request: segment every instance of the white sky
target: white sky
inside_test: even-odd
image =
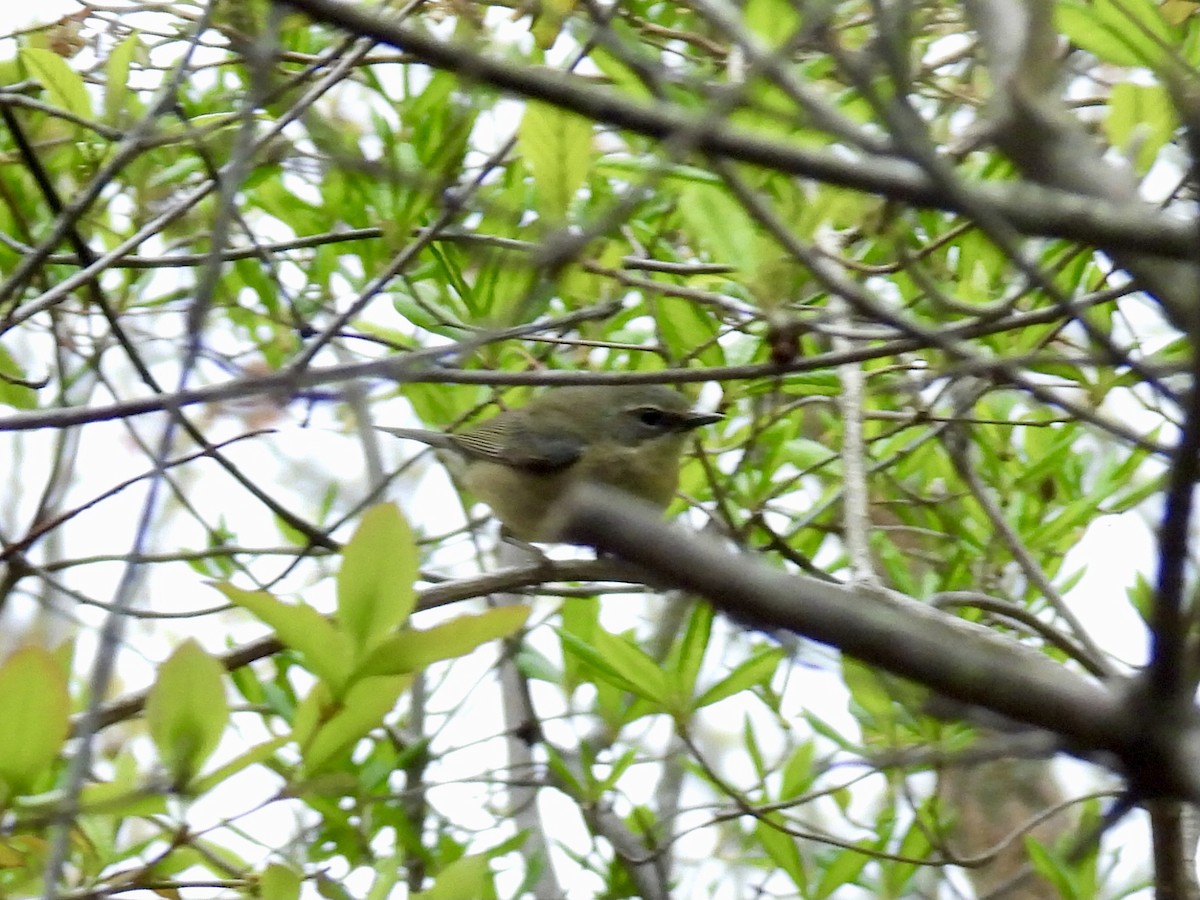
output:
[[[0,34],[6,34],[36,24],[44,24],[52,22],[65,15],[79,11],[83,7],[74,0],[40,0],[36,3],[7,2],[0,5]],[[6,48],[6,56],[12,52]]]

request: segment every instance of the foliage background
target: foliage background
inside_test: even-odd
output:
[[[9,896],[86,897],[152,891],[183,897],[762,896],[1197,896],[1187,801],[1200,796],[1185,764],[1197,743],[1189,507],[1200,427],[1193,401],[1197,286],[1192,169],[1199,28],[1194,2],[714,2],[339,4],[335,2],[102,4],[9,37],[0,71],[0,422],[11,462],[3,509],[3,614],[14,652],[0,672],[0,718],[22,724],[0,740],[0,887]],[[819,631],[806,619],[812,583],[795,580],[793,609],[777,616],[659,561],[658,576],[720,600],[732,617],[642,583],[618,558],[590,561],[558,548],[549,566],[497,555],[488,519],[425,454],[379,440],[374,423],[452,428],[526,399],[535,385],[639,380],[682,382],[725,415],[688,457],[674,514],[771,568],[844,585],[850,622]],[[1156,559],[1136,583],[1078,586],[1086,571],[1067,556],[1090,526],[1131,512],[1162,519]],[[884,585],[899,604],[894,640],[858,662],[772,632],[781,625],[848,647]],[[1149,634],[1152,655],[1120,657],[1088,631],[1099,610]],[[958,641],[1002,654],[987,679],[954,666]],[[397,497],[415,533],[382,510],[341,558],[354,527],[382,496]],[[1150,812],[1135,853],[1104,837],[1139,807]],[[1048,761],[1064,749],[1095,764],[1086,778],[1063,786]],[[943,669],[911,638],[924,622],[948,639]],[[1029,672],[1049,675],[1026,699],[1000,696]],[[522,638],[471,649],[514,630],[530,607]],[[1072,718],[1053,699],[1079,689]]]

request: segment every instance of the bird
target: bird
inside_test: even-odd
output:
[[[523,406],[502,412],[462,431],[450,432],[379,426],[379,430],[453,453],[463,461],[462,484],[490,506],[506,534],[523,542],[554,542],[556,538],[551,511],[557,502],[576,485],[586,482],[614,488],[665,509],[678,487],[681,457],[690,432],[723,419],[721,415],[695,409],[683,393],[662,384],[563,386],[545,389]]]

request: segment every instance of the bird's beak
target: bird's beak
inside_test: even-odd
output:
[[[723,420],[722,414],[709,413],[693,410],[683,419],[682,426],[682,430],[692,430]]]

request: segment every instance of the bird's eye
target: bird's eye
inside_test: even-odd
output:
[[[652,407],[645,407],[635,410],[635,414],[640,423],[650,428],[661,429],[668,427],[671,421],[671,417],[667,413],[660,409]]]

